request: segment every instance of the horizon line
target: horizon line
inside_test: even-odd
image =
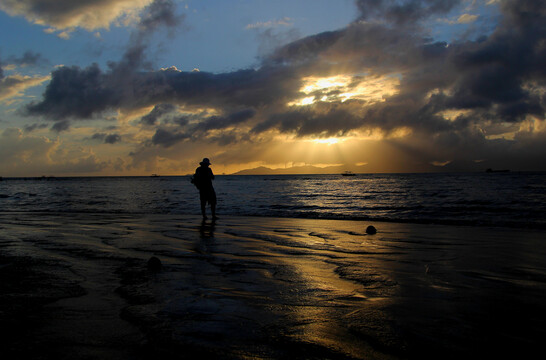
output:
[[[162,175],[158,174],[144,175],[52,175],[30,176],[0,176],[0,181],[10,179],[43,179],[78,178],[104,178],[109,177],[113,178],[134,177],[180,177],[193,176],[192,172],[185,174],[172,174]],[[378,172],[352,173],[356,175],[393,174],[391,175],[402,174],[424,174],[477,173],[490,173],[485,170],[481,171],[475,170],[466,170],[462,171],[458,170],[453,170],[449,171],[422,171],[400,172]],[[301,176],[334,175],[338,175],[342,176],[342,173],[336,172],[331,173],[289,173],[267,174],[247,174],[227,173],[215,174],[215,176]],[[494,174],[503,173],[546,173],[546,170],[510,170],[502,172],[493,172]]]

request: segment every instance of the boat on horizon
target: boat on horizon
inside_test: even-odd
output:
[[[350,171],[346,171],[341,174],[343,176],[355,176],[355,173],[354,173]]]

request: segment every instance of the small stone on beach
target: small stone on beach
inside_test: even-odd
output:
[[[366,228],[366,233],[370,235],[376,234],[377,232],[376,228],[373,226],[371,225]]]

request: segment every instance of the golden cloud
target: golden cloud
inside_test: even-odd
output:
[[[109,28],[111,24],[122,25],[126,25],[135,21],[138,17],[138,13],[146,6],[150,4],[153,0],[93,0],[77,1],[69,0],[51,1],[45,2],[41,0],[5,0],[0,3],[0,9],[12,16],[23,16],[30,22],[59,30],[82,28],[90,31],[105,28]]]
[[[16,74],[9,76],[0,79],[0,103],[12,104],[14,98],[19,97],[23,95],[26,89],[40,85],[44,82],[50,80],[50,76],[25,76]]]

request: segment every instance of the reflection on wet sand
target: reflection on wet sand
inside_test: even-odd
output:
[[[486,354],[524,354],[537,349],[546,331],[544,326],[546,283],[545,246],[541,241],[543,233],[520,230],[377,223],[378,234],[368,235],[365,230],[368,223],[353,221],[228,217],[217,222],[202,222],[196,217],[161,215],[122,215],[107,218],[99,214],[0,214],[2,233],[0,244],[0,272],[3,282],[1,321],[6,324],[16,324],[10,336],[12,353],[49,357],[80,353],[103,358],[116,354],[116,358],[127,359],[178,355],[223,358],[348,358],[363,359],[451,357]],[[161,270],[152,272],[146,266],[152,256],[161,260]],[[17,306],[29,293],[37,301],[27,310]],[[104,327],[119,329],[126,342],[115,336],[105,336]]]
[[[199,231],[202,239],[212,239],[214,238],[214,234],[216,222],[217,221],[213,220],[210,222],[206,221],[208,220],[203,219],[199,228]]]

